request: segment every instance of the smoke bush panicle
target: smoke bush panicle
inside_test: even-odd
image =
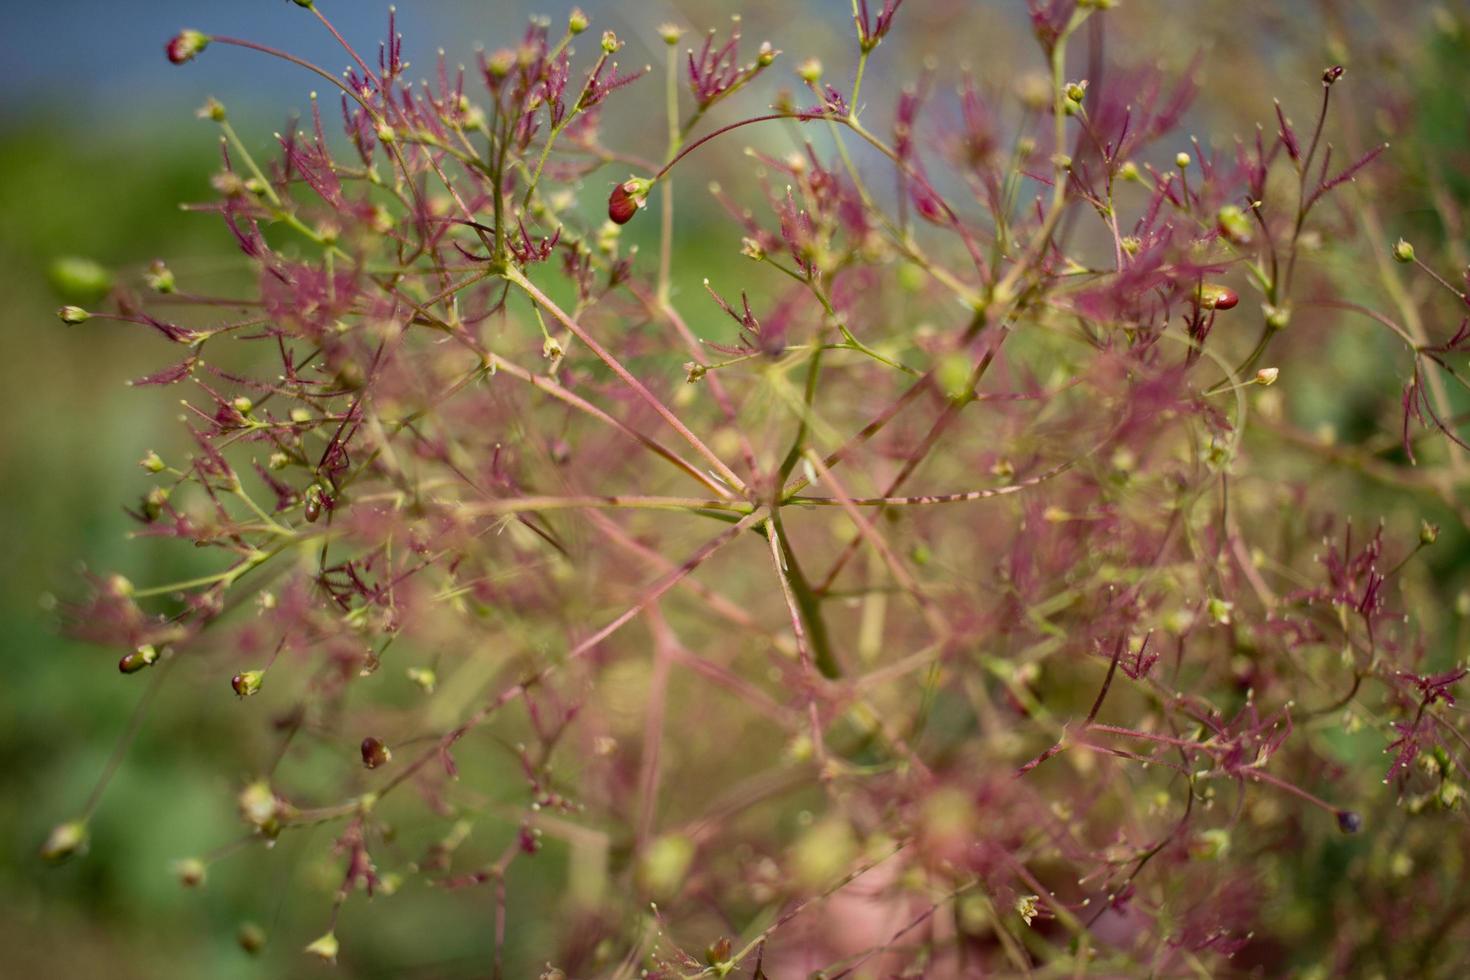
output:
[[[131,512],[141,534],[187,542],[216,556],[215,572],[163,585],[95,575],[68,613],[76,635],[123,651],[122,673],[199,678],[210,696],[238,695],[243,849],[316,827],[341,876],[317,920],[280,927],[313,956],[352,963],[357,935],[337,921],[343,905],[374,897],[384,915],[413,877],[493,910],[493,973],[553,976],[951,976],[1035,972],[1171,976],[1230,968],[1288,971],[1293,943],[1333,973],[1356,962],[1368,937],[1305,938],[1266,910],[1302,872],[1292,854],[1342,848],[1333,835],[1448,836],[1468,771],[1456,687],[1465,675],[1417,625],[1400,584],[1439,529],[1362,528],[1281,461],[1281,441],[1464,512],[1447,480],[1416,475],[1415,456],[1460,472],[1465,295],[1404,243],[1391,253],[1448,290],[1461,330],[1438,346],[1414,307],[1390,316],[1340,296],[1312,253],[1357,231],[1351,182],[1390,162],[1380,146],[1338,151],[1329,133],[1354,74],[1328,68],[1310,130],[1279,105],[1252,137],[1216,149],[1179,131],[1201,82],[1119,62],[1081,79],[1072,50],[1111,2],[1029,3],[1046,79],[992,96],[971,75],[916,73],[888,123],[864,107],[864,71],[912,8],[855,4],[851,83],[803,62],[797,91],[714,127],[705,111],[736,102],[779,58],[769,43],[742,55],[740,23],[679,55],[680,28],[666,26],[669,140],[658,155],[628,147],[612,115],[626,94],[657,83],[619,66],[620,38],[575,50],[589,18],[575,10],[561,34],[537,19],[512,46],[411,82],[394,24],[375,60],[348,47],[342,76],[247,40],[183,31],[166,48],[174,63],[239,47],[314,71],[332,98],[258,161],[216,101],[202,111],[223,133],[211,203],[255,275],[252,295],[212,296],[160,264],[101,310],[62,309],[67,324],[113,320],[147,327],[181,348],[174,363],[134,383],[185,390],[191,455],[143,460],[158,483]],[[1314,356],[1280,340],[1297,309],[1371,317],[1407,351],[1400,458],[1301,435],[1284,420],[1277,394]],[[789,156],[753,151],[749,179],[713,190],[730,217],[727,252],[750,261],[705,269],[708,295],[674,295],[676,183],[698,175],[702,153],[783,121],[806,144]],[[1411,863],[1401,879],[1365,874],[1335,909],[1432,886],[1446,915],[1456,871]],[[511,870],[554,851],[572,863],[555,908],[520,899]],[[1331,745],[1367,728],[1392,758],[1368,778]],[[60,826],[42,853],[59,860],[83,849],[89,812]],[[627,224],[659,224],[656,257],[627,245]],[[1406,950],[1433,950],[1440,937],[1397,922]],[[236,847],[187,865],[194,884]],[[229,339],[253,352],[248,369],[221,355]]]

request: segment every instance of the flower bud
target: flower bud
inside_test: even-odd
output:
[[[971,391],[970,382],[973,371],[973,365],[969,356],[965,353],[956,351],[945,354],[935,366],[935,379],[944,395],[951,400],[966,400]]]
[[[1324,70],[1322,77],[1323,85],[1331,85],[1341,78],[1345,71],[1344,67],[1340,65],[1335,65]]]
[[[1218,598],[1209,598],[1207,605],[1207,610],[1210,617],[1215,623],[1228,626],[1231,622],[1231,613],[1234,603]]]
[[[205,881],[206,875],[206,866],[202,860],[195,858],[187,858],[174,862],[173,869],[174,873],[182,885],[186,887],[197,887]]]
[[[85,853],[88,841],[88,832],[85,820],[77,820],[59,824],[52,830],[40,851],[40,856],[48,863],[59,864],[75,856]]]
[[[1262,309],[1266,324],[1273,330],[1283,329],[1290,323],[1291,313],[1289,306],[1278,306],[1270,304],[1263,304]]]
[[[759,67],[767,67],[772,64],[780,52],[774,48],[769,42],[762,42],[757,54],[756,62]]]
[[[124,674],[131,674],[140,671],[156,662],[158,658],[158,653],[155,647],[149,643],[140,646],[134,651],[122,657],[119,663],[119,671]]]
[[[314,484],[305,491],[304,516],[309,523],[315,523],[320,517],[323,506],[322,494],[320,488]]]
[[[1228,310],[1234,308],[1238,303],[1238,294],[1233,290],[1225,286],[1214,284],[1205,284],[1200,289],[1200,308],[1210,310]]]
[[[1175,161],[1176,167],[1182,170],[1187,169],[1191,161],[1190,155],[1186,152],[1182,151],[1176,154]]]
[[[338,940],[334,932],[329,931],[306,946],[303,951],[328,962],[335,963],[340,947]]]
[[[669,834],[652,840],[640,857],[635,870],[635,878],[640,888],[649,895],[661,899],[671,897],[682,886],[694,856],[695,846],[689,838],[676,834]]]
[[[568,17],[568,33],[572,35],[577,35],[583,33],[588,27],[590,22],[587,14],[579,8],[573,8]]]
[[[242,699],[256,694],[260,690],[263,680],[263,671],[257,670],[249,670],[234,675],[231,682],[232,687],[237,695]]]
[[[1432,545],[1437,541],[1440,529],[1438,525],[1430,523],[1426,520],[1422,520],[1421,525],[1419,539],[1422,546],[1428,546]]]
[[[1395,260],[1401,263],[1412,263],[1415,259],[1415,250],[1413,245],[1405,239],[1401,238],[1393,246],[1392,253]]]
[[[1360,831],[1362,824],[1362,818],[1357,812],[1349,810],[1339,810],[1336,814],[1337,823],[1342,832],[1348,834],[1354,834]]]
[[[57,314],[60,320],[64,323],[70,325],[75,325],[83,323],[90,319],[91,314],[87,311],[79,307],[68,305],[58,309]]]
[[[245,182],[239,175],[232,171],[223,171],[212,176],[210,181],[215,190],[227,198],[239,198],[245,194]]]
[[[225,121],[227,114],[225,106],[215,98],[209,96],[196,114],[199,118],[219,122]]]
[[[427,694],[434,691],[437,679],[436,674],[431,668],[416,668],[410,667],[405,671],[408,679],[423,689]]]
[[[813,57],[805,60],[797,67],[796,72],[799,78],[809,84],[815,84],[822,77],[823,66],[817,58]]]
[[[637,211],[637,205],[632,196],[626,189],[623,184],[618,184],[614,189],[610,196],[608,204],[608,215],[610,220],[619,225],[628,223]]]
[[[1231,839],[1230,832],[1223,828],[1211,828],[1202,832],[1191,844],[1190,850],[1197,857],[1204,860],[1219,860],[1226,856],[1230,849]]]
[[[205,49],[210,41],[209,37],[196,30],[185,29],[181,31],[166,44],[166,53],[169,61],[176,65],[181,65],[190,61]]]
[[[732,942],[728,936],[723,936],[707,947],[705,954],[706,963],[713,968],[729,961],[731,953]]]
[[[659,25],[657,29],[659,35],[665,44],[672,46],[678,43],[684,32],[683,28],[671,23],[665,23]]]
[[[1269,386],[1275,383],[1279,376],[1279,369],[1274,367],[1260,369],[1256,374],[1254,383],[1264,386]]]
[[[385,743],[377,737],[369,736],[362,741],[360,749],[364,766],[369,769],[375,769],[391,761],[392,756],[391,752]]]
[[[237,932],[237,942],[241,949],[247,953],[253,955],[257,954],[264,946],[266,942],[266,935],[264,931],[259,925],[248,921],[241,924]]]
[[[237,804],[243,818],[261,833],[272,838],[279,833],[282,810],[281,801],[277,799],[268,782],[260,779],[247,785],[237,797]]]
[[[1251,224],[1243,209],[1236,205],[1223,205],[1217,213],[1216,224],[1219,231],[1228,240],[1237,244],[1244,244],[1249,242],[1251,238]]]
[[[154,259],[144,277],[146,285],[151,289],[162,294],[170,294],[176,291],[176,282],[172,272],[161,259]]]
[[[604,53],[611,55],[615,53],[622,47],[622,43],[613,31],[609,30],[603,33],[601,41],[601,47]]]
[[[90,303],[102,298],[113,288],[113,275],[109,269],[93,259],[77,256],[63,256],[54,260],[47,269],[48,280],[61,299],[73,303]]]
[[[633,218],[639,208],[646,206],[647,196],[653,183],[647,179],[631,178],[616,186],[609,197],[608,208],[609,219],[617,225],[625,224]]]

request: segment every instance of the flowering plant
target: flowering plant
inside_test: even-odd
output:
[[[1404,582],[1439,535],[1430,507],[1463,522],[1458,360],[1470,342],[1465,293],[1344,197],[1391,159],[1382,143],[1335,150],[1333,119],[1353,75],[1327,67],[1306,126],[1281,104],[1254,136],[1224,149],[1181,138],[1199,81],[1103,57],[1107,0],[1030,0],[1042,71],[999,96],[965,73],[946,96],[927,69],[895,96],[890,119],[866,107],[865,76],[909,13],[900,0],[853,4],[852,67],[839,80],[809,58],[769,106],[723,115],[767,81],[783,52],[714,30],[681,55],[682,30],[664,26],[666,143],[653,159],[629,149],[610,113],[653,72],[623,68],[613,31],[580,52],[589,17],[533,22],[515,45],[414,84],[392,20],[375,60],[351,47],[312,0],[296,0],[347,52],[343,76],[254,41],[184,30],[166,48],[179,65],[222,47],[245,48],[316,74],[333,98],[259,161],[216,100],[200,111],[223,135],[211,203],[253,271],[251,295],[211,295],[158,262],[102,310],[65,307],[62,321],[141,324],[178,346],[178,359],[135,384],[186,387],[191,456],[142,460],[159,481],[134,509],[140,535],[186,541],[219,557],[206,575],[159,585],[99,574],[68,617],[78,635],[122,649],[121,673],[189,677],[241,701],[238,803],[245,835],[177,866],[185,885],[203,884],[210,864],[306,830],[328,827],[337,883],[296,946],[328,961],[354,956],[343,909],[434,888],[492,908],[487,958],[494,975],[605,976],[956,976],[1005,971],[1175,975],[1241,964],[1282,971],[1296,942],[1325,970],[1364,954],[1261,913],[1310,867],[1262,863],[1269,851],[1343,854],[1342,834],[1403,839],[1389,859],[1358,843],[1364,901],[1401,887],[1371,864],[1404,855],[1418,888],[1451,895],[1456,870],[1423,863],[1438,825],[1458,825],[1467,740],[1454,696],[1466,669],[1421,628]],[[1379,323],[1408,357],[1391,441],[1326,441],[1293,426],[1280,395],[1306,356],[1294,336],[1354,312]],[[717,147],[785,126],[799,150],[752,149],[740,183],[712,188],[747,266],[678,269],[682,187]],[[1422,500],[1423,517],[1361,529],[1319,498],[1295,461],[1313,452]],[[1343,296],[1318,255],[1366,225],[1395,315]],[[1460,327],[1442,332],[1392,260],[1439,286]],[[58,827],[43,851],[58,860],[82,849],[89,812]],[[520,869],[551,864],[565,894],[522,898]],[[1372,773],[1340,745],[1362,732],[1392,757]],[[1440,939],[1395,919],[1417,957]],[[656,231],[656,256],[644,257],[628,238]],[[675,288],[693,270],[708,296]]]

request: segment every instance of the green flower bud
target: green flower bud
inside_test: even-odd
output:
[[[406,674],[410,681],[422,688],[427,693],[433,693],[437,679],[435,671],[428,668],[417,668],[411,667],[406,669]]]
[[[1422,546],[1427,546],[1432,545],[1437,541],[1440,529],[1437,524],[1433,524],[1426,520],[1422,520],[1419,537],[1420,542]]]
[[[156,648],[149,643],[138,647],[135,651],[124,656],[119,662],[119,671],[124,674],[132,674],[156,663],[158,656]]]
[[[1192,849],[1197,856],[1207,860],[1219,860],[1226,856],[1229,850],[1231,841],[1230,832],[1223,828],[1212,828],[1202,832]]]
[[[1393,256],[1399,263],[1412,263],[1415,259],[1415,250],[1413,245],[1401,237],[1394,245],[1392,249]]]
[[[1237,244],[1243,244],[1251,240],[1251,226],[1250,221],[1243,209],[1236,205],[1224,205],[1218,210],[1216,218],[1217,228],[1226,239]]]
[[[247,785],[237,797],[237,805],[243,818],[260,833],[273,839],[279,832],[284,808],[281,801],[277,798],[268,782],[264,780],[258,780]]]
[[[72,256],[56,258],[48,268],[48,278],[53,288],[62,299],[82,303],[94,302],[107,294],[113,286],[113,275],[106,267],[91,259]]]
[[[732,943],[728,936],[723,936],[707,947],[705,954],[705,962],[712,967],[716,967],[729,961],[731,953]]]
[[[155,259],[150,265],[144,276],[145,282],[150,289],[162,294],[170,294],[176,291],[176,282],[172,272],[161,259]]]
[[[237,933],[237,944],[248,954],[255,955],[264,947],[267,938],[263,929],[255,923],[247,921],[241,924]]]
[[[242,699],[257,694],[263,684],[263,670],[248,670],[232,676],[231,685],[236,694]]]
[[[636,867],[635,876],[639,887],[646,893],[656,898],[668,898],[675,894],[682,885],[693,859],[695,848],[693,842],[683,835],[669,834],[653,840],[643,852]]]
[[[85,853],[89,838],[87,826],[85,820],[76,820],[57,825],[51,832],[40,851],[41,858],[51,864],[63,863],[73,857]]]
[[[1210,598],[1207,604],[1207,610],[1210,617],[1215,623],[1222,625],[1229,625],[1231,621],[1231,612],[1233,608],[1233,603],[1217,598]]]
[[[962,352],[951,352],[941,358],[935,369],[935,379],[944,395],[953,400],[964,398],[969,394],[969,381],[972,371],[971,357]]]
[[[329,962],[335,963],[340,948],[340,944],[334,932],[328,932],[315,940],[303,949],[308,954]]]
[[[205,882],[207,871],[206,866],[203,861],[197,858],[184,858],[173,863],[173,870],[175,875],[184,887],[197,887]]]
[[[1276,330],[1284,329],[1290,323],[1291,313],[1289,306],[1277,306],[1270,304],[1263,304],[1262,308],[1266,323],[1271,329]]]

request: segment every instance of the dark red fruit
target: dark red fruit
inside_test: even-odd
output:
[[[615,187],[610,196],[608,204],[608,215],[610,220],[619,225],[626,224],[637,213],[638,207],[637,201],[627,189],[625,185],[620,183]]]

